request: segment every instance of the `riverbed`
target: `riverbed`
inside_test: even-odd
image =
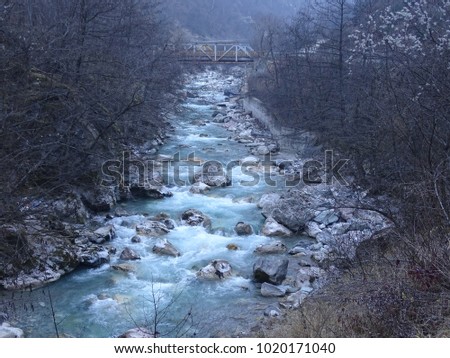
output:
[[[264,219],[256,203],[264,193],[283,190],[282,186],[268,185],[262,177],[258,180],[237,166],[231,171],[232,185],[225,187],[215,188],[204,194],[190,193],[189,168],[181,169],[180,178],[187,182],[183,186],[169,173],[167,186],[174,195],[160,200],[141,199],[120,204],[131,215],[106,219],[103,215],[93,219],[100,225],[114,225],[117,237],[109,244],[118,253],[130,246],[141,258],[130,263],[128,272],[113,270],[114,265],[123,263],[118,254],[112,255],[110,263],[95,269],[77,270],[45,288],[31,293],[22,293],[24,306],[14,323],[24,329],[26,337],[51,337],[56,335],[55,322],[59,335],[78,337],[114,337],[136,326],[156,328],[160,336],[185,336],[190,337],[241,336],[257,328],[264,316],[264,311],[277,299],[260,296],[260,286],[253,282],[252,274],[253,264],[257,258],[253,250],[260,245],[272,243],[274,239],[260,234]],[[219,104],[228,101],[223,89],[239,87],[241,79],[212,70],[206,70],[189,78],[185,89],[190,95],[183,100],[179,110],[171,115],[170,121],[174,128],[169,139],[160,149],[159,154],[169,157],[178,156],[183,160],[194,156],[202,162],[216,160],[224,165],[241,160],[249,155],[249,147],[230,138],[230,133],[224,126],[210,121]],[[138,242],[131,242],[136,235],[135,225],[163,212],[174,220],[175,228],[162,238],[173,244],[182,254],[178,257],[159,256],[152,251],[156,239],[143,239]],[[211,281],[199,280],[195,273],[211,261],[219,259],[227,260],[234,270],[230,278]],[[212,226],[209,231],[205,227],[180,225],[180,216],[186,209],[197,209],[211,218]],[[239,237],[234,229],[238,221],[252,225],[253,234]],[[282,240],[287,247],[305,238],[295,236]],[[270,176],[276,181],[277,173]],[[52,299],[50,304],[49,291]]]

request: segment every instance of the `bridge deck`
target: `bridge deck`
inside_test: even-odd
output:
[[[257,55],[257,54],[249,45],[231,41],[221,41],[217,42],[211,41],[207,41],[203,42],[199,42],[187,44],[185,45],[183,50],[180,54],[180,60],[184,62],[253,62]]]

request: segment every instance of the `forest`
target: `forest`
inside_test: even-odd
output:
[[[310,3],[286,23],[269,16],[259,23],[254,43],[266,63],[262,70],[255,71],[249,81],[249,92],[271,107],[281,126],[314,132],[325,147],[338,149],[346,158],[351,158],[352,170],[359,183],[375,195],[391,199],[384,209],[395,222],[395,230],[384,238],[384,254],[361,254],[360,262],[353,264],[347,282],[343,281],[321,299],[333,310],[359,307],[364,313],[326,316],[312,300],[310,310],[298,319],[312,330],[298,330],[297,334],[334,334],[332,329],[343,329],[344,334],[415,335],[448,335],[448,305],[450,281],[450,103],[449,99],[450,79],[450,5],[449,1],[347,0],[325,0]],[[361,302],[349,303],[350,297],[344,293],[345,289],[361,296]],[[341,296],[341,303],[329,304],[330,296]],[[331,329],[326,320],[335,322]]]

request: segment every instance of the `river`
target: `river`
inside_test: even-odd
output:
[[[213,189],[207,195],[189,193],[190,186],[169,186],[174,196],[160,200],[141,200],[122,204],[122,208],[133,215],[115,218],[105,221],[104,217],[96,217],[97,222],[114,225],[117,236],[111,244],[119,253],[126,247],[130,247],[141,256],[141,260],[132,262],[133,272],[119,272],[112,269],[112,265],[122,262],[117,254],[112,256],[111,263],[96,269],[78,270],[66,276],[44,289],[21,295],[32,295],[33,307],[26,310],[13,323],[23,328],[27,337],[55,337],[55,321],[60,335],[79,337],[114,337],[133,327],[152,324],[155,311],[159,314],[157,331],[163,336],[185,335],[189,337],[236,336],[248,334],[262,320],[264,311],[276,299],[262,297],[257,285],[252,281],[252,267],[256,257],[253,251],[258,245],[270,243],[275,239],[259,235],[264,219],[256,204],[263,193],[283,189],[269,186],[262,180],[253,185],[242,185],[242,181],[248,181],[253,179],[236,167],[233,171],[233,183],[230,187]],[[198,74],[191,76],[185,90],[194,94],[185,100],[179,112],[172,114],[171,122],[175,128],[170,137],[160,150],[160,154],[172,156],[178,152],[182,159],[192,153],[203,160],[217,160],[225,164],[248,156],[249,152],[246,146],[230,139],[230,133],[221,125],[207,121],[206,125],[198,125],[198,121],[208,120],[217,108],[215,104],[225,101],[224,87],[238,85],[238,79],[212,70],[206,70]],[[158,256],[151,251],[155,241],[149,238],[133,244],[130,239],[137,234],[133,225],[162,212],[167,214],[179,224],[164,237],[182,253],[180,257]],[[232,265],[234,274],[231,278],[214,281],[200,281],[195,273],[213,259],[225,259]],[[182,212],[192,208],[200,210],[211,218],[212,230],[208,232],[204,227],[180,226],[179,219]],[[251,224],[255,233],[248,236],[238,236],[234,231],[235,224],[242,221]],[[300,237],[284,239],[284,243],[288,246],[298,241]],[[53,319],[48,294],[50,290],[56,320]],[[229,243],[237,246],[239,250],[228,250]],[[184,317],[188,317],[185,324],[180,324]]]

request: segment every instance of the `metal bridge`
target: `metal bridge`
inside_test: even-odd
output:
[[[228,63],[251,62],[257,57],[257,53],[247,44],[240,43],[237,41],[213,41],[195,42],[184,45],[184,49],[180,54],[180,60],[184,62],[195,62],[202,63],[200,62],[212,63]]]

